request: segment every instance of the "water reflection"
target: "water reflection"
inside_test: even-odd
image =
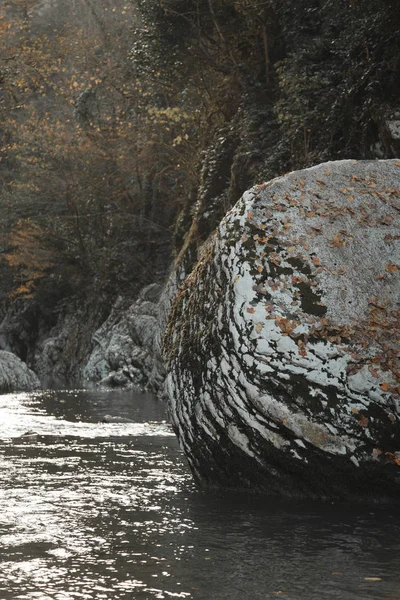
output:
[[[201,600],[259,600],[279,595],[295,600],[383,600],[398,600],[400,596],[398,561],[400,546],[398,513],[393,509],[312,504],[279,503],[235,494],[210,494],[195,489],[176,441],[167,423],[162,405],[150,397],[114,392],[57,391],[40,394],[17,394],[0,397],[0,549],[2,560],[0,575],[0,599],[5,600],[60,600],[76,598],[121,600],[163,598],[191,598]],[[128,424],[103,424],[99,422],[106,413],[118,414],[136,421]],[[25,443],[11,440],[30,428],[38,433],[38,440]]]

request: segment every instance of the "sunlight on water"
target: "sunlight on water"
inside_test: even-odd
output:
[[[171,507],[165,512],[165,494],[171,497],[179,492],[181,484],[189,480],[188,472],[182,468],[181,457],[171,429],[163,418],[162,406],[157,405],[158,420],[127,423],[100,423],[101,419],[110,409],[103,401],[111,395],[97,392],[98,410],[81,414],[82,421],[64,419],[74,404],[73,419],[82,408],[76,400],[82,398],[83,392],[70,391],[38,394],[11,394],[0,397],[0,471],[3,480],[0,492],[0,505],[4,508],[0,516],[0,547],[4,556],[0,578],[1,598],[101,598],[111,591],[113,598],[123,598],[126,591],[139,588],[149,597],[160,597],[161,590],[151,589],[141,580],[130,577],[120,581],[120,569],[116,567],[116,560],[125,560],[124,575],[129,574],[129,565],[158,563],[159,559],[148,557],[147,546],[155,535],[159,541],[173,531],[174,535],[193,524]],[[132,553],[130,538],[140,534],[139,552]],[[42,407],[45,400],[53,401],[52,414]],[[67,575],[70,582],[68,591],[59,585]],[[37,433],[37,438],[23,437],[27,431]]]
[[[207,494],[196,489],[166,418],[163,406],[152,397],[124,392],[71,390],[0,396],[0,600],[57,600],[78,599],[135,600],[175,598],[190,598],[201,600],[259,600],[278,595],[294,600],[400,600],[400,581],[398,567],[400,544],[398,511],[389,508],[349,507],[344,510],[333,505],[299,505],[231,494]],[[101,423],[107,413],[131,419],[132,423]],[[35,432],[30,437],[22,436],[27,431]]]
[[[89,438],[104,437],[110,437],[110,427],[113,436],[169,435],[174,436],[171,428],[166,422],[122,423],[102,423],[101,419],[107,414],[100,415],[97,424],[92,422],[63,420],[54,415],[50,415],[40,406],[44,398],[56,402],[55,408],[62,411],[66,403],[71,403],[83,393],[75,391],[63,392],[63,397],[59,399],[57,392],[50,391],[38,393],[8,394],[0,397],[0,437],[13,438],[23,435],[28,429],[43,435],[72,436]],[[94,415],[88,415],[89,420]]]

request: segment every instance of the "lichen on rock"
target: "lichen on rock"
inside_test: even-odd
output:
[[[224,219],[208,243],[203,256],[185,282],[173,304],[164,343],[167,366],[167,386],[172,421],[197,479],[205,484],[255,489],[270,493],[304,497],[395,496],[400,490],[399,298],[400,294],[399,207],[400,161],[359,161],[348,160],[328,163],[286,175],[249,190]]]

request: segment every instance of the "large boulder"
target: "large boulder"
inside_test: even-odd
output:
[[[331,162],[287,175],[249,190],[227,215],[205,247],[201,259],[180,290],[173,305],[164,342],[167,371],[166,384],[172,421],[196,478],[203,484],[257,490],[271,494],[301,497],[396,497],[400,492],[399,300],[400,296],[399,207],[400,161],[348,161]]]
[[[0,393],[7,393],[19,391],[28,391],[40,388],[40,381],[33,371],[28,368],[26,364],[15,355],[7,351],[0,351]]]

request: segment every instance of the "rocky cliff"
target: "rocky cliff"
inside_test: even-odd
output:
[[[90,381],[106,386],[135,387],[139,389],[157,392],[162,385],[164,374],[160,350],[159,301],[162,288],[159,284],[152,284],[142,289],[137,299],[125,309],[121,306],[122,299],[114,305],[109,317],[93,335],[94,348],[83,370],[82,375],[84,381]]]
[[[165,340],[168,397],[173,424],[196,477],[202,484],[255,489],[272,494],[305,497],[377,497],[398,495],[400,488],[399,302],[400,292],[399,211],[400,161],[358,161],[348,160],[328,163],[281,177],[249,190],[225,218],[206,245],[202,257],[184,283],[173,305]]]

